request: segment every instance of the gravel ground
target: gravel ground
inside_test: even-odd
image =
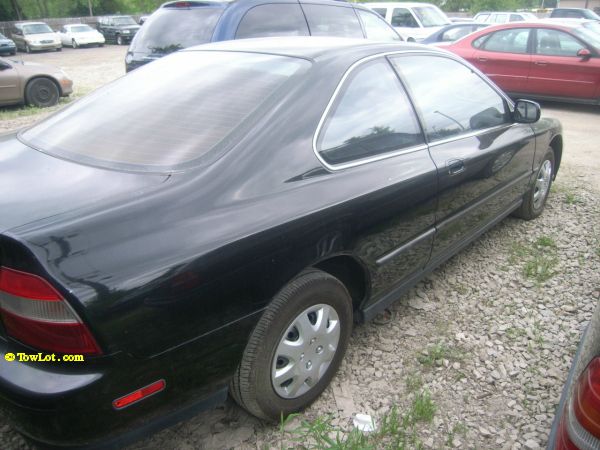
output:
[[[545,446],[554,412],[580,335],[600,299],[600,201],[600,164],[594,131],[600,112],[597,107],[544,104],[544,113],[562,120],[566,145],[562,167],[542,218],[527,223],[510,217],[438,269],[393,305],[391,315],[355,328],[346,358],[328,390],[302,415],[305,420],[331,414],[331,424],[350,430],[352,414],[367,413],[379,419],[395,406],[401,414],[410,410],[416,396],[428,391],[435,411],[432,421],[416,424],[413,440],[426,448],[535,449]],[[292,447],[291,434],[252,418],[229,401],[226,405],[200,415],[129,447],[133,449],[222,449],[231,448],[252,449]],[[83,93],[122,74],[124,47],[107,46],[103,49],[65,50],[60,54],[26,55],[25,59],[46,60],[66,68]],[[0,419],[0,449],[27,448],[22,438]],[[0,130],[14,129],[31,123],[45,114],[0,122]]]

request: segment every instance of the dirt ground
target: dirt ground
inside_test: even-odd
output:
[[[556,405],[579,337],[599,299],[600,152],[597,135],[600,122],[600,107],[548,103],[542,103],[543,115],[559,118],[563,124],[565,147],[561,169],[546,211],[540,219],[529,223],[509,218],[444,265],[398,301],[392,309],[393,318],[385,324],[373,322],[355,328],[346,358],[332,384],[303,417],[311,419],[330,413],[334,424],[348,430],[353,414],[360,412],[378,417],[394,406],[406,411],[420,389],[429,392],[437,408],[433,421],[418,425],[414,431],[418,438],[409,449],[421,445],[427,448],[525,449],[534,450],[545,445]],[[234,448],[253,449],[294,447],[277,427],[257,421],[230,402],[156,434],[132,446],[136,449],[219,449]],[[124,74],[125,48],[109,45],[103,48],[82,49],[18,56],[25,60],[49,63],[62,67],[74,79],[76,96],[82,95]],[[531,247],[541,237],[552,237],[559,262],[554,277],[540,284],[524,279],[521,267],[528,261],[515,260],[515,246]],[[22,439],[0,418],[0,448],[26,448]],[[46,114],[0,121],[0,130],[12,130],[32,123]],[[438,349],[442,354],[428,363],[432,348]]]

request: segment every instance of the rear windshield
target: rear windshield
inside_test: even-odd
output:
[[[310,67],[310,63],[304,59],[253,53],[199,51],[177,52],[147,65],[98,90],[35,126],[19,134],[19,139],[28,145],[46,153],[96,166],[135,171],[166,172],[183,169],[193,165],[208,164],[237,142],[274,102],[288,90],[287,85]]]
[[[441,11],[434,7],[428,6],[419,6],[413,8],[414,13],[415,13],[424,27],[434,27],[441,26],[451,23],[447,18]]]
[[[86,32],[93,31],[93,29],[87,25],[79,25],[77,26],[71,26],[70,29],[71,32],[76,32],[74,33],[82,32]]]
[[[31,25],[27,25],[23,26],[23,30],[24,34],[34,34],[53,33],[53,31],[48,25],[44,24],[35,24]]]
[[[113,20],[114,25],[120,26],[133,25],[137,25],[137,24],[133,18],[129,16],[123,16],[119,17],[114,17]]]
[[[148,19],[135,37],[129,51],[163,55],[177,50],[204,43],[210,42],[218,20],[223,12],[223,8],[202,7],[186,9],[172,8],[163,8],[159,10]]]

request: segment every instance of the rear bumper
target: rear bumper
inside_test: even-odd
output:
[[[214,381],[195,389],[182,382],[181,375],[171,373],[169,362],[162,358],[143,362],[124,355],[116,355],[99,360],[76,363],[28,363],[5,360],[6,352],[16,352],[9,342],[0,339],[0,413],[21,433],[44,447],[57,448],[118,448],[205,409],[212,407],[224,401],[227,394],[227,380]],[[161,377],[168,379],[166,389],[122,410],[112,408],[112,401]]]

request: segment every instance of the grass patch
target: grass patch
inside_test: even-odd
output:
[[[448,433],[448,438],[445,444],[449,447],[454,447],[454,441],[455,437],[457,434],[465,438],[468,430],[466,425],[461,422],[457,422]]]
[[[409,374],[406,378],[405,382],[407,389],[411,392],[415,392],[419,390],[423,387],[424,383],[423,380],[419,374],[412,373],[414,374]]]
[[[538,283],[542,283],[553,277],[556,273],[554,269],[558,265],[557,248],[554,239],[548,236],[539,236],[534,243],[528,246],[517,243],[512,246],[511,253],[509,260],[512,264],[518,264],[523,263],[523,274],[525,278],[532,279]]]
[[[346,431],[340,427],[332,424],[333,415],[320,416],[312,420],[301,420],[297,427],[289,430],[289,423],[301,415],[293,414],[281,420],[280,431],[282,441],[294,442],[293,448],[308,450],[371,450],[388,449],[403,450],[423,448],[416,427],[417,423],[427,423],[432,421],[436,411],[436,407],[428,391],[423,391],[416,395],[407,413],[401,414],[396,405],[376,422],[376,429],[372,432],[366,433],[354,428]]]
[[[77,92],[77,93],[72,94],[68,97],[61,97],[57,105],[46,108],[42,108],[34,106],[24,105],[18,105],[3,107],[0,108],[0,120],[12,120],[26,117],[30,117],[45,113],[50,113],[58,110],[86,94]]]
[[[459,361],[463,359],[463,354],[459,349],[450,347],[441,342],[432,346],[428,346],[417,358],[418,362],[427,367],[440,366],[444,359],[451,361]]]
[[[564,199],[564,203],[571,205],[576,204],[584,204],[583,200],[578,197],[573,193],[569,192],[566,192],[565,195]]]

